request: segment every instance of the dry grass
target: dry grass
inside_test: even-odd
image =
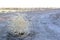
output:
[[[22,12],[33,11],[45,11],[54,9],[56,8],[0,8],[0,12],[6,12],[4,13],[9,12]]]

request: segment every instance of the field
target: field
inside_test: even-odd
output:
[[[49,10],[41,9],[45,11],[42,11],[33,9],[36,11],[31,11],[17,12],[19,11],[11,12],[0,12],[0,40],[60,40],[60,9],[47,9]]]

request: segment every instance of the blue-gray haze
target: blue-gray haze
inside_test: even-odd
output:
[[[36,12],[9,12],[9,13],[0,13],[0,40],[60,40],[60,10],[51,10],[51,11],[44,11],[44,12],[39,12],[39,11],[36,11]],[[29,34],[27,34],[25,37],[21,38],[17,36],[15,37],[11,35],[14,35],[14,34],[9,34],[10,33],[10,31],[8,31],[9,30],[8,27],[10,27],[10,26],[8,26],[10,21],[12,21],[10,19],[12,19],[13,17],[18,16],[18,14],[20,15],[21,14],[26,16],[24,16],[30,23],[29,29],[30,31],[29,31]],[[17,20],[17,19],[16,19]],[[8,32],[7,31],[8,31]],[[10,36],[9,35],[10,35]],[[8,38],[9,37],[9,38]]]

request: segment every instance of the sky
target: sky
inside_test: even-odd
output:
[[[60,4],[59,6],[60,2],[60,0],[0,0],[0,8],[8,8],[6,7],[15,8],[13,7],[18,8],[60,8]]]

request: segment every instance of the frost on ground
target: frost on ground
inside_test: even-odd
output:
[[[13,12],[9,13],[5,13],[7,14],[1,13],[0,14],[0,40],[60,40],[60,10],[50,10],[52,11],[40,12],[28,12],[22,13],[18,12],[12,13]]]

